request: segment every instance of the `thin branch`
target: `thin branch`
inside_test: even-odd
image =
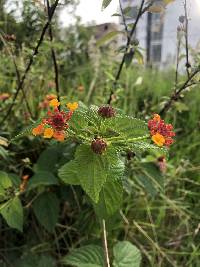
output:
[[[55,81],[57,97],[58,101],[60,101],[60,97],[59,80],[59,75],[58,66],[57,62],[56,55],[55,51],[53,47],[51,47],[52,60],[53,60],[55,76]],[[49,33],[50,41],[53,42],[53,36],[51,24],[50,17],[50,7],[49,0],[47,0],[47,8],[49,23]]]
[[[145,7],[143,10],[144,3],[145,5],[145,0],[142,0],[138,13],[136,18],[135,23],[134,23],[131,31],[130,34],[127,34],[127,39],[126,48],[124,54],[122,58],[122,60],[119,66],[119,68],[115,77],[115,79],[113,83],[113,87],[110,93],[109,99],[108,100],[108,104],[111,104],[112,100],[112,98],[115,88],[116,90],[117,83],[120,78],[121,74],[125,61],[127,52],[128,52],[129,46],[130,46],[132,37],[135,32],[138,22],[140,18],[147,10]]]
[[[178,81],[178,77],[179,63],[180,49],[181,42],[179,34],[179,30],[177,28],[177,50],[176,65],[175,80],[175,88],[177,87]]]
[[[20,73],[18,68],[17,65],[14,55],[14,54],[11,47],[9,49],[9,47],[4,38],[3,37],[3,36],[0,32],[0,38],[5,46],[11,58],[12,59],[16,74],[18,83],[19,86],[20,80]],[[22,88],[23,97],[25,101],[27,109],[32,118],[33,118],[33,115],[30,107],[26,96],[25,93],[24,88]]]
[[[189,53],[188,38],[188,21],[187,6],[187,0],[185,0],[184,3],[185,19],[185,41],[186,57],[186,69],[188,77],[189,79],[190,74],[189,69],[191,66],[189,62]]]
[[[103,230],[102,237],[103,245],[104,255],[105,267],[109,267],[111,266],[110,263],[109,255],[108,250],[107,238],[106,227],[105,221],[103,218],[102,223],[102,232]]]
[[[39,49],[42,43],[46,32],[48,28],[53,16],[58,5],[59,0],[55,0],[55,3],[51,6],[50,11],[50,15],[48,20],[44,26],[41,33],[40,38],[30,58],[24,73],[17,88],[16,92],[13,98],[13,100],[8,110],[6,115],[3,118],[0,123],[1,124],[8,118],[15,104],[15,102],[20,91],[23,87],[28,73],[33,63],[35,58],[39,51]]]
[[[171,107],[173,103],[173,102],[177,101],[180,97],[180,95],[185,89],[194,84],[195,83],[190,82],[200,71],[200,67],[199,67],[191,74],[190,74],[188,78],[179,89],[174,91],[174,92],[170,98],[168,102],[166,102],[164,106],[161,110],[159,114],[162,115],[168,111]]]
[[[121,0],[119,0],[120,11],[122,16],[124,26],[127,36],[127,38],[129,38],[129,34],[128,29],[126,22],[126,20],[123,9],[121,2]]]

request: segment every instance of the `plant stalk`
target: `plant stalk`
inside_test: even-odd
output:
[[[106,230],[106,226],[104,218],[102,221],[102,239],[103,245],[104,255],[105,267],[109,267],[111,266],[110,263],[109,255],[108,250],[107,235]]]

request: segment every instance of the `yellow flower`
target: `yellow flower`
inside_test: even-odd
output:
[[[49,102],[49,106],[53,107],[57,107],[61,104],[60,103],[57,99],[53,99]]]
[[[75,111],[78,107],[78,103],[76,102],[72,102],[74,103],[67,103],[67,105],[66,105],[69,110],[71,111]]]
[[[46,128],[44,131],[44,138],[50,139],[50,137],[51,139],[54,134],[54,130],[51,128]]]
[[[156,133],[156,134],[152,136],[152,141],[159,146],[163,146],[165,142],[165,138],[163,137],[164,136],[158,133]]]
[[[32,133],[34,136],[41,135],[42,134],[44,130],[44,126],[41,124],[36,127],[32,129]]]
[[[156,114],[154,114],[153,120],[159,122],[161,119],[160,115]]]

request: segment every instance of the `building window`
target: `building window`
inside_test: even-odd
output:
[[[159,14],[154,13],[153,15],[152,13],[152,17],[151,34],[151,40],[153,41],[157,41],[162,40],[163,32],[163,23],[161,15]]]
[[[154,62],[161,62],[161,58],[162,46],[161,44],[152,44],[151,47],[151,61]]]

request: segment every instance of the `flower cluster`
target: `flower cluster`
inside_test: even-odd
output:
[[[150,131],[150,133],[152,137],[152,141],[159,146],[170,146],[174,141],[172,137],[176,136],[173,130],[173,126],[170,124],[165,124],[164,120],[162,120],[158,114],[154,114],[154,115],[153,119],[149,120],[148,123],[148,127]]]
[[[49,102],[52,100],[57,98],[58,97],[54,94],[49,94],[47,95],[46,95],[43,101],[39,103],[39,108],[43,109],[47,109],[49,106]]]
[[[101,117],[106,118],[110,118],[115,116],[116,114],[116,113],[115,109],[111,106],[107,105],[109,106],[102,106],[98,109],[98,113]]]
[[[53,109],[49,109],[47,113],[47,116],[43,119],[41,124],[40,124],[32,130],[32,134],[36,136],[39,135],[43,135],[44,138],[48,139],[53,138],[59,141],[64,141],[64,140],[66,136],[66,131],[69,127],[68,122],[72,116],[74,111],[78,108],[78,103],[74,102],[75,103],[68,103],[66,107],[70,110],[68,112],[62,111],[59,110],[60,102],[55,98],[53,98],[53,99],[49,101],[49,106]]]
[[[9,97],[10,99],[10,94],[6,93],[2,93],[1,95],[0,93],[0,100],[4,101],[8,99]]]
[[[95,153],[100,155],[106,151],[107,145],[107,144],[103,139],[99,138],[95,138],[92,142],[91,144],[91,148],[93,151]]]

